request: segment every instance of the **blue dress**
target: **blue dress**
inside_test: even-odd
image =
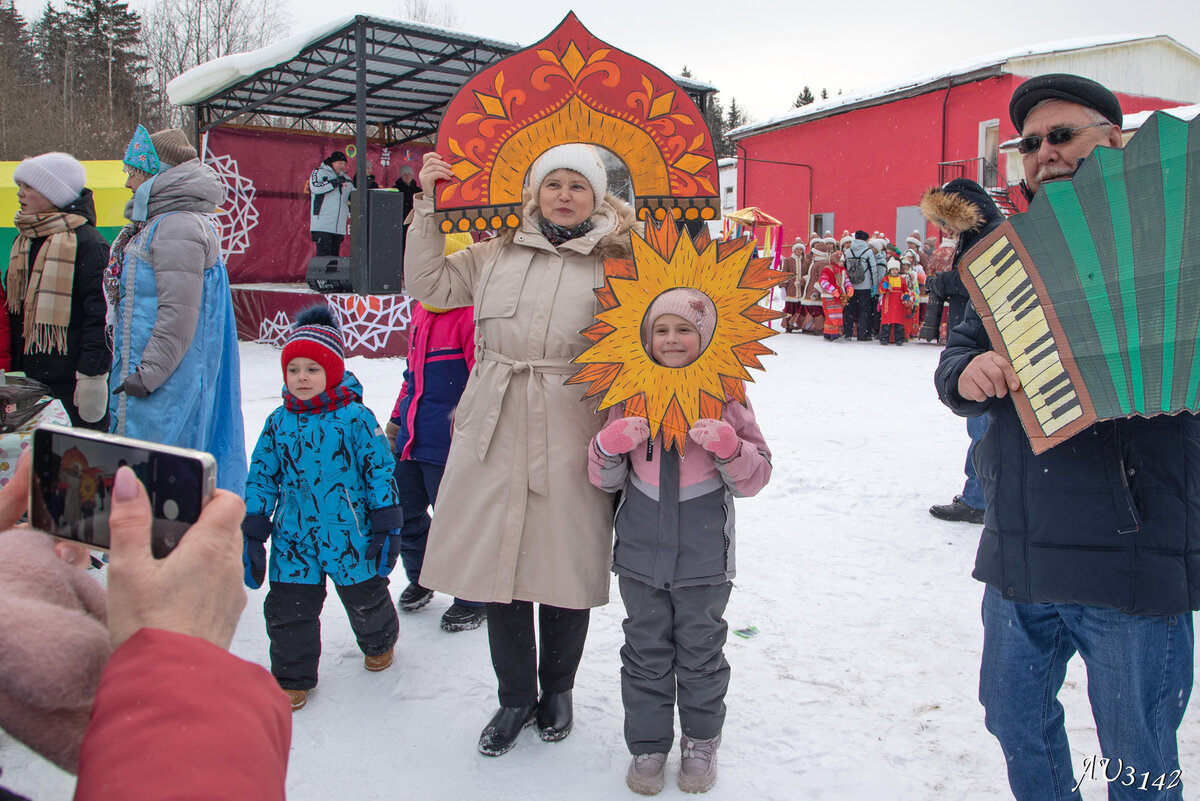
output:
[[[123,393],[116,395],[110,426],[111,432],[134,438],[206,451],[217,461],[217,486],[242,495],[247,472],[240,390],[240,367],[235,319],[227,271],[222,258],[204,270],[199,314],[196,330],[182,360],[166,381],[146,398],[135,398]],[[158,317],[158,299],[154,267],[145,259],[160,222],[169,215],[160,215],[131,240],[120,276],[120,296],[115,312],[113,365],[110,374],[110,390],[115,389],[136,369]]]

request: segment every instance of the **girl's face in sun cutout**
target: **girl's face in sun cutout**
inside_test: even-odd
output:
[[[663,314],[656,319],[651,329],[651,340],[649,344],[649,352],[654,361],[663,366],[676,368],[686,366],[694,362],[700,356],[700,333],[694,325],[683,318],[673,314]]]

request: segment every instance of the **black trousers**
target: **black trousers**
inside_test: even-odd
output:
[[[335,234],[328,232],[319,232],[315,231],[310,233],[316,246],[315,257],[327,256],[331,256],[335,257],[339,256],[342,242],[344,238],[344,234]]]
[[[510,707],[531,706],[537,703],[539,683],[543,694],[561,693],[573,688],[575,675],[581,659],[590,618],[590,609],[569,609],[540,604],[538,612],[538,634],[535,638],[533,602],[519,600],[508,604],[487,603],[489,643],[493,665],[498,681],[498,697],[500,705]]]
[[[321,649],[319,617],[326,597],[325,582],[316,585],[272,582],[264,606],[264,615],[270,642],[271,672],[283,689],[308,689],[315,687],[318,681],[318,665]],[[335,587],[345,609],[359,647],[365,655],[376,656],[394,647],[398,636],[398,616],[388,591],[389,583],[386,578],[375,576],[358,584]]]
[[[848,339],[855,334],[855,325],[857,322],[857,339],[862,340],[870,339],[871,306],[873,305],[869,289],[857,290],[856,288],[854,295],[849,298],[843,312],[843,335]]]
[[[901,324],[888,324],[882,326],[879,336],[881,342],[888,343],[903,344],[906,340],[905,327]]]

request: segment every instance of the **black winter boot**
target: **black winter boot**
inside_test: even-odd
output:
[[[572,691],[568,690],[562,693],[550,694],[543,694],[539,702],[537,713],[537,722],[540,738],[547,742],[554,742],[567,738],[573,726],[573,714]]]
[[[500,756],[513,748],[521,731],[535,722],[537,706],[517,707],[501,707],[485,727],[480,736],[478,747],[480,753],[489,756]]]

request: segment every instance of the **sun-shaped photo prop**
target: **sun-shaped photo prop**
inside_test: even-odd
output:
[[[547,38],[492,65],[464,84],[445,109],[437,136],[437,151],[449,162],[455,178],[437,184],[434,215],[442,232],[513,228],[520,224],[523,185],[529,168],[541,153],[559,144],[586,143],[605,148],[621,159],[629,171],[640,219],[712,220],[718,215],[717,165],[709,128],[698,108],[685,91],[659,69],[595,38],[571,12]]]
[[[624,415],[646,417],[652,438],[662,431],[664,447],[682,452],[691,423],[700,418],[720,419],[726,397],[746,403],[744,381],[753,380],[746,367],[764,368],[757,357],[774,352],[758,341],[777,334],[764,323],[784,315],[758,304],[771,288],[787,279],[788,274],[770,268],[770,258],[751,259],[753,244],[748,238],[700,244],[700,250],[686,233],[681,235],[674,221],[647,225],[647,239],[632,235],[633,260],[610,259],[605,262],[605,285],[595,291],[603,310],[596,315],[598,322],[581,332],[595,343],[573,361],[584,366],[565,383],[590,384],[583,397],[601,396],[600,410],[625,402]],[[662,293],[682,286],[700,291],[711,301],[716,311],[716,324],[709,344],[690,365],[674,368],[656,364],[642,343],[642,323],[652,303]]]

